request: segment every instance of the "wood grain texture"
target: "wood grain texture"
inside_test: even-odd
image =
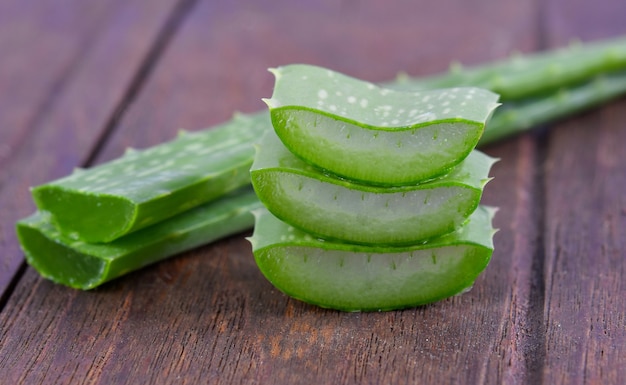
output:
[[[551,135],[546,168],[546,179],[550,181],[546,188],[546,259],[545,263],[546,297],[544,320],[546,327],[546,359],[544,377],[545,383],[620,383],[626,374],[626,289],[623,284],[626,234],[626,155],[622,147],[626,142],[625,105],[622,101],[563,124]]]
[[[489,270],[480,284],[494,283],[482,291],[478,287],[469,295],[427,308],[390,315],[336,315],[328,321],[328,313],[287,299],[266,284],[251,288],[256,292],[265,292],[278,298],[253,298],[279,314],[268,326],[248,328],[238,332],[227,330],[227,337],[216,336],[213,343],[220,349],[210,355],[212,360],[242,352],[249,352],[247,356],[236,355],[235,360],[257,369],[256,378],[252,369],[232,378],[216,378],[226,383],[231,379],[244,383],[257,378],[262,383],[275,378],[285,383],[316,381],[338,383],[395,381],[399,383],[433,382],[442,377],[458,383],[491,381],[508,376],[523,374],[529,360],[522,350],[513,357],[523,368],[511,371],[504,365],[487,367],[486,363],[502,361],[493,358],[505,351],[517,351],[518,346],[512,344],[519,334],[511,332],[509,348],[500,343],[507,327],[510,313],[519,313],[520,319],[528,315],[518,309],[526,304],[507,303],[505,297],[511,290],[509,278],[531,271],[530,263],[524,272],[510,271],[506,249],[499,255],[500,270]],[[463,27],[474,31],[476,42],[468,44],[446,29],[437,28],[437,20],[404,5],[392,10],[386,22],[378,17],[386,12],[378,2],[346,4],[350,9],[325,8],[326,13],[316,17],[316,10],[303,9],[297,5],[276,5],[265,13],[246,3],[236,13],[223,16],[217,28],[225,28],[228,33],[210,33],[223,39],[215,43],[201,39],[200,24],[193,21],[210,19],[210,8],[201,6],[183,31],[180,40],[197,39],[195,52],[225,52],[205,61],[216,68],[207,71],[209,77],[217,75],[220,82],[229,81],[234,83],[220,88],[221,98],[207,96],[211,103],[202,107],[222,113],[223,107],[214,104],[228,101],[226,90],[235,90],[234,103],[256,108],[257,95],[270,95],[270,84],[255,79],[269,79],[264,68],[279,64],[304,61],[331,67],[372,80],[386,80],[401,68],[413,73],[424,73],[447,67],[447,63],[454,58],[470,63],[506,55],[514,46],[519,50],[530,50],[533,39],[527,32],[533,24],[533,8],[488,5],[499,17],[484,12],[485,22],[472,18]],[[495,176],[511,175],[519,179],[507,178],[515,188],[524,189],[529,181],[523,177],[533,166],[532,149],[521,154],[523,164],[503,163]],[[495,182],[489,189],[502,191],[492,204],[511,206],[511,188],[503,188],[508,182]],[[533,245],[526,244],[524,236],[532,239],[532,230],[519,235],[517,257],[522,265]],[[519,226],[533,226],[524,215],[532,202],[522,201],[518,216]],[[248,81],[246,88],[259,90],[250,94],[255,98],[238,101],[242,81]],[[145,119],[147,114],[138,109],[128,113],[129,119]],[[245,79],[221,78],[232,72],[246,73]],[[259,30],[243,31],[235,26],[248,25],[253,21]],[[444,14],[451,4],[442,4],[440,9],[429,9],[434,14]],[[231,347],[227,338],[235,333],[242,341]],[[434,53],[407,49],[412,45],[438,51]],[[441,45],[426,44],[435,33]],[[521,277],[520,287],[529,286],[528,277]],[[254,267],[250,265],[256,280],[264,281]],[[173,64],[164,79],[168,79],[177,67]],[[161,81],[156,75],[147,90]],[[241,63],[242,69],[233,70],[234,63]],[[243,256],[249,264],[251,257],[247,251]],[[244,48],[237,50],[241,40],[245,42]],[[146,95],[151,104],[159,101]],[[186,93],[176,93],[176,98],[183,98]],[[375,68],[381,65],[387,68],[383,72]],[[378,29],[383,28],[384,36],[378,36]],[[509,36],[507,45],[499,40]],[[467,11],[463,4],[456,3],[457,7]],[[374,60],[376,55],[390,60]],[[244,341],[260,339],[256,344]],[[309,378],[300,378],[304,370]],[[145,94],[160,95],[156,90]],[[142,127],[138,120],[132,127]],[[119,134],[129,135],[125,128]],[[280,300],[278,306],[269,301]],[[182,52],[172,56],[185,57]],[[203,85],[196,79],[198,89]],[[528,344],[524,339],[518,345]],[[207,87],[206,93],[215,89]],[[193,114],[180,117],[188,119]],[[297,16],[306,12],[306,17]]]
[[[26,379],[78,378],[107,383],[124,377],[130,383],[168,381],[181,377],[189,384],[205,378],[220,383],[382,383],[434,382],[443,377],[455,383],[487,381],[503,369],[485,365],[498,357],[502,330],[510,310],[504,299],[509,287],[507,263],[499,262],[504,271],[490,269],[469,294],[423,308],[391,313],[347,314],[321,310],[287,298],[265,281],[254,264],[247,241],[238,236],[144,270],[92,292],[82,294],[41,281],[30,268],[4,313],[17,325],[32,317],[42,300],[65,310],[46,315],[46,330],[52,330],[39,345],[45,347],[39,355],[21,354],[6,362],[6,367],[32,367]],[[533,21],[534,10],[523,5],[486,3],[499,17],[487,13],[482,21],[458,17],[459,28],[471,30],[475,40],[470,46],[454,32],[438,26],[432,16],[404,3],[389,8],[386,18],[378,2],[337,5],[296,4],[286,2],[241,2],[234,4],[200,2],[159,63],[139,96],[121,118],[119,125],[96,161],[103,161],[120,155],[126,146],[144,147],[172,137],[178,127],[193,129],[226,120],[234,110],[252,111],[262,108],[259,98],[271,94],[271,78],[265,68],[291,62],[307,62],[328,66],[372,80],[387,80],[400,70],[421,73],[445,69],[452,57],[472,63],[504,56],[513,48],[532,50],[532,37],[523,32]],[[2,347],[7,351],[21,340],[39,338],[32,325],[21,334],[12,332]],[[431,13],[444,15],[450,5],[432,5]],[[500,173],[508,174],[516,162],[503,164]],[[436,32],[441,45],[428,44]],[[62,359],[66,353],[81,360]],[[498,196],[504,205],[507,193]],[[461,1],[455,6],[468,11]],[[10,305],[20,303],[20,311]]]
[[[23,89],[15,100],[3,92],[0,97],[7,98],[8,104],[0,104],[2,132],[11,147],[9,158],[3,161],[0,178],[0,242],[2,249],[0,276],[0,293],[4,293],[24,260],[15,237],[14,225],[17,220],[30,214],[34,209],[29,191],[29,187],[66,175],[89,159],[91,153],[105,132],[110,121],[117,118],[119,105],[135,80],[142,63],[174,8],[170,1],[154,2],[109,2],[107,7],[97,6],[84,8],[80,1],[75,4],[70,2],[62,9],[57,9],[56,2],[18,3],[16,12],[25,9],[24,14],[35,19],[20,20],[21,12],[14,16],[19,19],[2,28],[8,28],[12,25],[26,29],[23,40],[13,42],[22,44],[15,56],[8,55],[10,64],[7,77],[16,76],[20,83],[11,87]],[[55,58],[55,50],[66,59]]]
[[[33,150],[28,148],[46,126],[48,115],[58,101],[59,95],[64,93],[68,80],[74,75],[88,51],[88,46],[104,26],[108,24],[110,15],[115,12],[119,5],[113,2],[87,6],[80,2],[68,2],[68,7],[56,8],[51,2],[21,1],[5,1],[0,3],[0,109],[0,208],[0,245],[2,252],[0,263],[0,299],[23,261],[16,243],[13,227],[15,221],[32,210],[33,206],[29,199],[28,188],[32,179],[40,181],[47,176],[36,178],[40,164],[48,164],[49,158],[32,162]],[[44,151],[39,158],[48,158],[53,154],[49,151]],[[60,130],[56,127],[49,131],[56,133]]]
[[[626,378],[626,288],[623,284],[626,268],[626,155],[624,148],[626,144],[626,100],[622,100],[552,127],[546,141],[544,173],[545,215],[544,219],[545,261],[544,269],[545,285],[544,323],[546,334],[543,384],[619,384]],[[552,0],[547,8],[546,15],[549,28],[546,38],[549,46],[562,45],[574,37],[586,40],[626,34],[626,24],[617,21],[626,13],[626,3],[619,1],[602,1],[601,6],[582,1]]]
[[[614,123],[624,119],[623,103],[618,102],[553,127],[549,134],[541,129],[484,149],[501,160],[491,173],[496,177],[486,188],[484,203],[501,207],[494,224],[500,229],[492,262],[469,293],[420,308],[386,313],[343,313],[316,308],[291,299],[274,289],[258,271],[243,233],[125,276],[90,292],[80,292],[46,282],[28,267],[0,314],[0,375],[10,383],[249,384],[442,384],[499,384],[618,383],[623,376],[625,292],[620,280],[624,272],[626,205],[623,160],[624,129]],[[130,98],[127,85],[137,83],[137,69],[159,37],[155,31],[172,15],[172,6],[154,5],[157,17],[147,17],[143,9],[132,4],[112,16],[67,86],[41,137],[24,147],[23,157],[35,155],[33,169],[39,173],[20,184],[62,173],[87,159],[96,163],[119,156],[127,146],[144,147],[172,138],[179,128],[198,129],[227,120],[235,110],[254,111],[263,108],[259,98],[271,95],[272,79],[265,68],[295,62],[318,64],[374,81],[389,80],[401,69],[415,75],[443,70],[453,58],[469,64],[506,56],[510,51],[529,51],[566,42],[571,36],[594,37],[613,33],[600,23],[574,23],[584,6],[575,1],[576,11],[558,1],[538,2],[448,0],[427,5],[406,1],[205,1],[198,2],[160,55],[155,55]],[[97,131],[74,140],[83,120],[101,122]],[[92,93],[100,87],[107,102],[96,108]],[[112,130],[103,142],[97,135],[108,121]],[[80,151],[66,151],[65,141],[80,143]],[[22,258],[17,250],[2,246],[14,258]],[[134,30],[137,41],[127,39]]]
[[[0,120],[0,163],[2,174],[6,177],[6,163],[28,138],[43,117],[55,102],[55,96],[61,92],[66,83],[87,53],[89,45],[98,34],[101,28],[109,23],[109,17],[120,4],[111,2],[87,6],[80,2],[68,2],[67,7],[55,7],[51,2],[21,1],[11,1],[0,2],[0,49],[3,53],[0,69]]]

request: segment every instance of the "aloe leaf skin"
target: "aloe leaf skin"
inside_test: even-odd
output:
[[[256,262],[266,278],[280,290],[292,297],[321,307],[347,311],[384,311],[418,306],[440,300],[467,291],[487,265],[493,252],[492,238],[494,233],[491,223],[495,210],[480,205],[466,224],[455,232],[418,245],[401,247],[368,246],[319,240],[277,219],[264,209],[255,212],[256,220],[254,233],[250,240]]]
[[[388,185],[404,185],[441,175],[465,158],[476,145],[483,132],[485,124],[498,104],[497,94],[478,88],[457,88],[410,92],[401,92],[387,89],[323,68],[307,65],[289,65],[272,70],[276,79],[272,98],[267,100],[274,129],[289,150],[309,163],[345,178],[369,184]]]
[[[251,228],[255,222],[251,211],[262,207],[251,187],[228,194],[217,200],[210,202],[106,244],[92,244],[71,239],[61,233],[53,226],[47,213],[37,212],[17,223],[17,234],[28,263],[44,277],[56,283],[83,290],[92,289],[106,282],[152,263],[156,262],[187,250]]]
[[[79,170],[67,177],[33,188],[32,193],[39,210],[49,212],[55,225],[65,234],[74,239],[92,243],[99,242],[108,242],[219,197],[242,186],[250,184],[249,171],[254,154],[253,144],[267,128],[267,117],[259,116],[238,116],[227,123],[207,131],[195,133],[183,133],[175,140],[141,151],[129,151],[121,158],[87,170]]]
[[[474,86],[488,89],[500,95],[502,101],[513,101],[538,96],[547,92],[553,92],[562,88],[574,86],[587,81],[597,75],[626,70],[626,37],[620,37],[585,43],[574,43],[567,47],[531,54],[522,55],[518,54],[506,59],[469,68],[453,64],[449,72],[426,77],[412,78],[403,77],[389,86],[395,89],[408,90],[428,89],[448,87]]]
[[[527,100],[506,103],[496,111],[490,120],[478,144],[485,145],[527,130],[538,125],[574,114],[608,101],[626,93],[626,71],[609,75],[598,76],[588,82],[578,86],[559,90],[551,94],[546,94],[539,97]]]
[[[274,216],[302,230],[322,238],[365,244],[410,244],[452,231],[464,222],[477,207],[485,185],[489,180],[488,173],[495,159],[475,150],[462,162],[443,177],[416,185],[397,187],[370,186],[332,177],[298,158],[286,149],[274,132],[268,131],[257,148],[257,154],[251,170],[252,183],[259,198]]]

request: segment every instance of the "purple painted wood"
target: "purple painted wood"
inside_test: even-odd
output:
[[[272,78],[265,68],[297,61],[318,64],[374,81],[390,80],[399,70],[418,75],[443,70],[454,59],[471,64],[502,57],[513,51],[530,51],[564,44],[571,38],[591,39],[625,33],[618,0],[602,0],[600,5],[577,1],[519,2],[450,0],[426,6],[417,2],[347,1],[343,2],[243,1],[200,1],[189,9],[172,4],[111,2],[85,22],[63,24],[77,36],[45,40],[62,48],[62,55],[41,72],[25,59],[30,55],[18,37],[2,45],[15,51],[25,92],[0,119],[1,123],[22,122],[18,131],[2,131],[0,138],[13,144],[4,159],[0,199],[2,222],[2,278],[8,288],[0,315],[0,373],[12,383],[317,383],[458,383],[555,384],[584,383],[616,384],[626,376],[622,357],[626,356],[624,272],[626,204],[624,106],[623,99],[555,125],[548,131],[532,132],[485,148],[486,152],[501,159],[492,172],[495,178],[486,188],[484,202],[501,208],[496,218],[496,250],[492,262],[469,293],[420,308],[388,313],[349,314],[319,309],[287,298],[261,277],[242,233],[120,278],[91,292],[79,292],[44,281],[29,267],[22,274],[16,267],[23,261],[11,232],[12,221],[32,209],[26,186],[62,175],[83,162],[99,163],[119,156],[127,146],[144,147],[172,138],[180,127],[194,131],[228,119],[234,111],[253,111],[263,108],[260,98],[271,95]],[[16,3],[7,8],[19,20],[40,19],[48,10],[41,4],[24,11]],[[0,68],[0,80],[9,76]]]

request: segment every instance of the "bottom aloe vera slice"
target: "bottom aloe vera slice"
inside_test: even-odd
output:
[[[475,150],[449,173],[443,177],[424,183],[410,186],[392,187],[369,186],[330,176],[296,157],[285,147],[274,132],[267,132],[258,146],[251,172],[252,183],[261,201],[275,216],[294,226],[319,237],[363,244],[408,244],[434,237],[452,231],[464,222],[479,204],[484,185],[489,181],[488,174],[495,159]]]
[[[347,311],[380,311],[407,308],[429,303],[461,293],[471,288],[475,280],[488,264],[493,252],[493,235],[495,231],[490,224],[496,209],[480,205],[464,225],[456,231],[422,244],[400,247],[368,246],[326,241],[315,238],[279,220],[265,209],[255,211],[256,221],[254,233],[250,239],[255,259],[261,271],[272,284],[288,295],[300,300],[323,307]]]
[[[251,189],[247,188],[243,191],[233,192],[213,202],[202,205],[152,226],[128,235],[106,244],[92,244],[71,239],[63,235],[52,225],[48,214],[39,212],[17,223],[17,233],[28,263],[32,266],[44,277],[60,284],[83,290],[91,289],[106,282],[147,265],[179,253],[216,240],[251,228],[255,222],[251,211],[262,206]]]

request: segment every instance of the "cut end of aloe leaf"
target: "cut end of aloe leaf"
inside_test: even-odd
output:
[[[293,153],[310,163],[343,177],[368,183],[386,185],[409,184],[441,174],[459,162],[475,147],[492,112],[498,106],[497,95],[479,88],[456,88],[415,92],[406,92],[387,89],[322,68],[304,65],[294,65],[279,68],[274,71],[277,76],[272,97],[268,102],[273,125],[279,137]]]
[[[258,213],[252,242],[255,259],[260,269],[269,281],[286,294],[303,301],[323,307],[346,311],[384,311],[419,306],[462,293],[472,286],[475,280],[487,265],[493,252],[491,219],[493,214],[490,210],[479,207],[466,224],[455,232],[422,244],[400,247],[366,246],[319,240],[277,219],[267,211]]]
[[[128,234],[109,243],[90,243],[74,240],[61,233],[52,223],[48,213],[38,212],[22,220],[17,223],[17,234],[28,263],[44,277],[56,283],[83,290],[88,290],[132,271],[176,254],[250,228],[255,223],[250,211],[262,206],[251,188],[247,188],[233,192],[213,202],[206,203],[144,229]]]
[[[474,151],[450,173],[441,178],[417,185],[391,188],[364,185],[330,177],[296,157],[286,149],[273,132],[268,132],[260,143],[251,171],[252,183],[260,199],[275,216],[303,230],[320,237],[364,244],[408,244],[434,237],[452,231],[462,224],[478,205],[484,184],[494,160],[480,152]]]
[[[52,215],[52,220],[59,229],[70,238],[88,241],[108,241],[114,239],[127,232],[136,217],[136,206],[130,201],[122,197],[107,195],[100,195],[84,193],[52,184],[32,188],[32,194],[40,210],[52,213],[62,212],[64,215]]]
[[[47,214],[38,213],[17,223],[17,234],[28,263],[39,272],[41,276],[56,283],[78,289],[86,290],[99,285],[108,265],[106,260],[87,255],[75,250],[67,245],[83,243],[79,241],[53,242],[50,237],[61,237],[58,232],[46,217]]]

